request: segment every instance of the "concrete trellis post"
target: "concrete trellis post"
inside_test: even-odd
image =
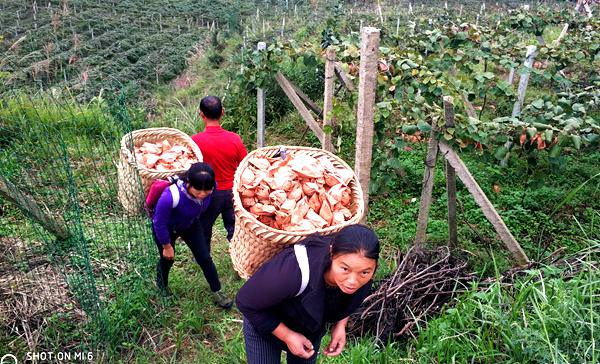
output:
[[[257,148],[262,148],[264,145],[264,139],[265,117],[265,90],[262,88],[258,88],[257,91]],[[260,52],[266,49],[266,42],[258,42],[257,46],[257,50]]]
[[[457,246],[457,220],[456,216],[457,212],[457,202],[456,179],[456,170],[451,166],[446,159],[446,182],[448,201],[448,229],[449,235],[448,244],[451,248]],[[446,121],[446,128],[455,128],[454,111],[454,102],[452,96],[443,96],[445,123]]]
[[[323,127],[324,131],[322,148],[327,151],[333,152],[333,147],[331,133],[326,133],[326,126],[330,127],[333,125],[332,114],[331,114],[333,106],[333,96],[335,76],[335,63],[336,53],[334,47],[331,46],[327,48],[325,66],[325,80],[323,112]]]
[[[421,246],[426,240],[426,233],[428,221],[428,215],[432,200],[432,194],[434,185],[435,167],[437,160],[438,149],[437,132],[437,125],[433,124],[428,143],[427,153],[425,163],[425,168],[423,180],[423,188],[421,193],[419,214],[417,220],[417,229],[415,239],[415,246]]]
[[[378,54],[380,38],[380,30],[372,27],[366,27],[361,29],[361,41],[358,100],[357,115],[356,145],[355,166],[355,171],[363,192],[365,207],[365,221],[368,212],[369,188],[374,130],[374,111],[377,77],[377,72]]]
[[[529,79],[529,70],[528,72],[520,77],[518,89],[518,99],[515,103],[513,109],[512,116],[514,117],[520,114],[521,109],[523,105],[526,91]],[[527,47],[526,57],[524,63],[525,68],[531,69],[533,65],[536,52],[536,46],[531,45]]]
[[[520,77],[518,89],[518,99],[513,106],[512,117],[515,117],[519,115],[524,102],[527,87],[529,78],[529,69],[528,72]],[[532,68],[537,48],[532,45],[527,47],[526,57],[524,62],[524,66],[530,69]],[[500,163],[501,166],[507,166],[510,155],[510,149],[513,143],[511,139],[505,142],[505,146],[508,151],[505,157]],[[514,69],[511,69],[511,71],[514,77]]]

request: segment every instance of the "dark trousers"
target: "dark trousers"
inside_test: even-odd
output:
[[[215,190],[212,195],[210,204],[202,217],[202,222],[204,226],[204,234],[209,242],[212,240],[212,229],[215,222],[219,215],[222,215],[223,223],[227,233],[227,240],[230,241],[233,236],[235,225],[235,217],[233,203],[233,194],[231,189],[229,190]]]
[[[205,239],[203,225],[200,220],[196,220],[187,230],[177,233],[171,232],[169,236],[174,249],[177,237],[181,237],[182,239],[190,249],[196,261],[200,266],[209,285],[211,290],[214,292],[221,290],[221,286],[216,268],[210,254],[210,240]],[[152,228],[155,242],[159,251],[160,257],[157,267],[157,285],[163,289],[168,286],[168,276],[174,261],[163,258],[163,251],[162,244],[159,243]]]
[[[287,345],[272,334],[266,337],[258,333],[249,321],[244,316],[243,325],[243,332],[245,340],[245,346],[248,364],[281,364],[281,351],[287,351],[287,364],[312,364],[316,363],[322,335],[320,335],[315,338],[309,338],[313,345],[315,352],[311,358],[305,359],[296,356],[288,352]]]

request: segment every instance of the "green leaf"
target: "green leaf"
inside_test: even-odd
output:
[[[572,105],[572,107],[573,111],[583,113],[585,113],[585,107],[582,105],[584,104],[576,103]]]
[[[414,125],[403,125],[402,128],[402,132],[406,134],[412,135],[413,134],[419,130],[418,126]]]
[[[382,109],[386,109],[390,110],[392,109],[391,102],[387,101],[383,101],[376,104],[378,108]]]
[[[527,128],[526,129],[526,133],[527,135],[530,139],[534,137],[537,133],[537,129],[534,127],[529,127]]]
[[[533,102],[532,103],[531,105],[537,109],[541,109],[544,105],[544,101],[542,99],[538,99]]]
[[[551,158],[555,158],[559,156],[561,152],[562,148],[559,144],[560,143],[556,143],[551,149],[549,155]]]
[[[493,79],[494,77],[494,73],[490,72],[485,72],[481,75],[485,78],[489,80]]]
[[[397,158],[392,158],[388,160],[388,164],[391,168],[398,169],[402,169],[402,165],[401,161]]]
[[[468,33],[466,32],[459,32],[456,34],[456,38],[460,40],[466,40],[468,36]]]
[[[551,129],[552,126],[547,124],[537,122],[533,122],[532,125],[534,127],[539,130],[544,130]]]
[[[561,97],[558,101],[558,103],[560,103],[564,105],[569,106],[571,105],[571,101],[564,97]]]
[[[418,129],[422,132],[424,133],[426,132],[430,132],[432,128],[431,125],[425,122],[421,121],[420,120],[417,124]]]
[[[593,144],[600,140],[600,135],[596,134],[588,134],[584,136],[584,138],[588,143]]]
[[[504,146],[500,146],[496,151],[494,155],[496,159],[501,160],[503,160],[506,156],[508,152],[508,149]]]

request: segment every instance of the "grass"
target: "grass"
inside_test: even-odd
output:
[[[600,301],[597,293],[600,288],[600,275],[596,267],[589,265],[573,278],[566,281],[561,275],[562,271],[552,267],[530,270],[511,287],[496,283],[482,289],[474,289],[459,299],[454,307],[446,309],[440,317],[429,322],[427,328],[421,331],[412,350],[425,362],[467,362],[490,363],[498,362],[583,363],[596,363],[600,354],[597,347],[600,336],[597,328],[600,317]],[[599,241],[587,241],[597,247]]]

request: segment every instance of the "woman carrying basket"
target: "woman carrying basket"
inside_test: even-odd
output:
[[[192,165],[186,173],[175,180],[174,184],[164,189],[157,202],[152,220],[153,237],[157,245],[160,257],[157,267],[157,286],[167,295],[171,294],[168,284],[168,278],[169,272],[174,262],[174,250],[176,238],[181,237],[191,250],[196,261],[200,266],[209,285],[217,305],[223,308],[228,308],[232,307],[232,301],[221,290],[221,286],[217,271],[210,254],[210,244],[203,233],[202,217],[210,203],[211,195],[215,187],[215,178],[213,169],[207,164],[199,162]]]
[[[315,363],[321,340],[325,333],[326,324],[331,323],[331,341],[324,351],[327,356],[339,355],[346,344],[346,326],[349,315],[357,309],[369,293],[379,254],[379,243],[376,234],[370,229],[361,225],[351,225],[330,236],[312,235],[294,245],[286,248],[261,266],[258,270],[242,287],[235,298],[237,306],[244,316],[243,329],[248,364],[263,364],[280,363],[281,350],[287,351],[287,363]]]

